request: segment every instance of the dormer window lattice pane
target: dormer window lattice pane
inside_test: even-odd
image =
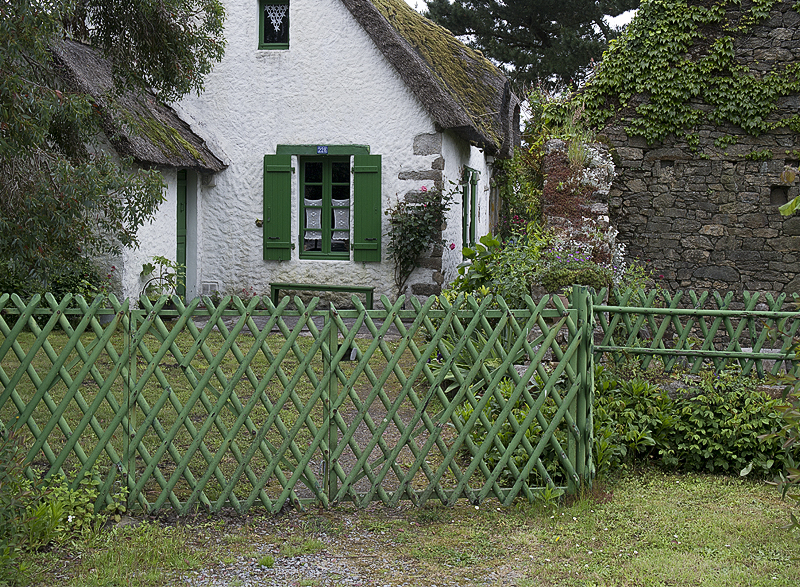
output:
[[[281,25],[288,11],[288,5],[267,5],[265,8],[266,15],[271,23],[276,33],[280,32]]]
[[[289,4],[288,0],[261,0],[261,6],[259,27],[260,31],[259,45],[259,49],[289,49]]]

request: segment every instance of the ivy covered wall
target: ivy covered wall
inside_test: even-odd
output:
[[[586,116],[613,148],[618,173],[609,195],[610,216],[629,252],[648,264],[663,286],[675,289],[690,287],[730,290],[800,291],[800,218],[782,218],[777,207],[798,194],[798,182],[782,183],[781,174],[785,165],[798,166],[800,151],[800,2],[768,0],[746,1],[649,0],[644,2],[627,32],[611,47],[584,94]]]

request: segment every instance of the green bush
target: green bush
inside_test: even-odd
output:
[[[612,285],[613,273],[609,269],[587,261],[573,264],[569,266],[560,265],[549,267],[539,275],[539,282],[548,292],[558,292],[572,285],[583,285],[599,290]]]
[[[625,456],[627,462],[651,461],[669,469],[723,473],[738,473],[748,467],[762,477],[783,469],[792,457],[777,439],[762,438],[780,428],[780,402],[757,388],[759,380],[741,375],[737,370],[703,373],[697,382],[689,381],[687,387],[670,396],[662,389],[641,379],[618,380],[614,374],[599,367],[596,375],[595,426],[595,449],[599,456],[614,452],[612,447],[597,451],[597,443],[605,441],[610,446],[616,445]],[[611,469],[622,463],[604,463],[598,459],[598,471]]]
[[[643,289],[650,281],[650,276],[641,266],[624,260],[624,245],[615,242],[614,229],[604,230],[587,221],[579,237],[569,238],[549,230],[537,229],[515,236],[504,243],[490,235],[483,236],[475,247],[463,249],[464,262],[458,268],[459,275],[443,293],[489,293],[502,296],[511,308],[525,307],[524,297],[531,294],[533,284],[541,285],[548,293],[560,293],[574,284],[588,286],[598,290],[608,287],[638,290]]]
[[[65,264],[45,275],[24,272],[20,267],[8,260],[0,261],[0,293],[15,293],[25,300],[29,299],[36,294],[52,293],[55,298],[60,300],[68,293],[79,294],[91,300],[99,293],[108,293],[112,273],[103,274],[88,258],[76,257],[72,263]]]
[[[488,427],[478,419],[470,434],[472,441],[479,446],[487,440],[488,431],[496,422],[505,404],[513,394],[514,384],[510,379],[503,379],[483,409],[483,413],[487,420]],[[555,449],[548,442],[540,458],[546,470],[547,474],[554,483],[562,484],[567,481],[559,466]],[[517,422],[523,422],[531,409],[522,394],[510,412]],[[519,471],[527,465],[529,455],[520,442],[510,459]],[[497,436],[504,446],[508,446],[516,433],[507,418],[501,425]],[[495,468],[503,456],[496,444],[492,443],[488,451],[484,457],[484,461],[491,470]],[[541,438],[543,429],[535,419],[533,423],[524,434],[534,448]],[[531,471],[528,480],[529,485],[536,486],[546,485],[547,481],[534,466]],[[543,405],[541,411],[548,422],[558,409],[555,403],[548,399]],[[471,404],[465,403],[457,409],[457,413],[465,422],[472,416],[474,409]],[[562,424],[556,431],[556,438],[562,447],[566,448],[566,434]],[[514,484],[506,464],[506,469],[499,479],[500,484]],[[536,392],[532,389],[531,394],[535,396]],[[498,395],[502,398],[502,402],[498,399]]]
[[[525,308],[524,297],[530,294],[532,285],[536,276],[541,270],[545,258],[543,252],[550,243],[551,236],[548,232],[535,230],[529,234],[519,235],[504,243],[490,235],[483,236],[473,249],[465,246],[463,253],[465,260],[458,268],[459,275],[444,293],[452,292],[472,294],[484,291],[503,297],[510,308]]]
[[[603,477],[616,470],[633,465],[652,463],[671,470],[737,474],[746,469],[761,477],[774,475],[799,460],[796,446],[786,449],[781,439],[773,434],[781,428],[782,402],[757,389],[759,381],[733,370],[718,373],[706,372],[677,393],[671,394],[661,387],[638,377],[630,379],[618,378],[615,373],[598,366],[595,379],[594,424],[594,455],[597,475]],[[476,444],[484,443],[504,404],[498,398],[509,399],[514,388],[510,380],[503,380],[483,410],[487,424],[477,421],[470,434]],[[554,451],[549,444],[542,456],[542,461],[552,479],[557,482],[565,480]],[[523,394],[511,411],[519,423],[528,415],[529,407]],[[504,421],[496,436],[506,447],[515,434],[511,423]],[[535,421],[525,433],[533,446],[539,441],[543,428]],[[491,470],[503,456],[493,444],[484,459]],[[529,457],[520,445],[512,457],[518,469],[523,469]],[[542,406],[542,413],[549,422],[557,408],[549,398]],[[466,421],[475,409],[467,403],[458,408],[458,414]],[[529,484],[542,485],[543,479],[534,468],[528,480]],[[565,447],[566,437],[562,423],[556,431],[556,439]],[[530,397],[536,397],[542,383],[534,380],[529,389]]]

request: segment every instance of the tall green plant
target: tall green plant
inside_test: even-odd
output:
[[[800,380],[795,372],[785,374],[777,378],[777,382],[785,384],[782,394],[783,403],[777,408],[781,418],[781,426],[779,430],[761,436],[762,441],[770,441],[779,440],[785,449],[793,454],[795,458],[790,458],[786,464],[786,468],[776,476],[775,482],[781,490],[783,497],[788,498],[800,505],[800,449],[800,405]],[[790,512],[790,520],[789,527],[793,529],[800,529],[800,520],[794,512]],[[800,358],[800,340],[796,339],[793,349],[796,360]],[[750,473],[750,466],[742,471],[743,475]]]
[[[419,265],[419,261],[423,254],[437,244],[443,244],[441,234],[452,199],[452,195],[444,193],[438,189],[428,189],[423,186],[413,201],[401,201],[384,213],[389,217],[389,241],[387,251],[394,264],[394,271],[395,284],[399,295],[403,292],[406,282],[412,273]]]

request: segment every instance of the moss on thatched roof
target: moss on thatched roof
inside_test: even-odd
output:
[[[121,156],[129,156],[142,163],[215,172],[225,168],[223,162],[212,153],[203,139],[194,133],[175,111],[159,102],[152,94],[136,94],[132,92],[116,92],[110,63],[90,46],[66,39],[52,47],[53,56],[60,75],[74,90],[89,95],[103,116],[103,129],[110,143]]]
[[[517,132],[514,127],[514,115],[519,103],[503,73],[479,52],[468,47],[456,39],[449,31],[425,18],[410,7],[402,0],[342,0],[434,119],[440,127],[453,130],[467,140],[493,153],[509,154],[516,141]]]

